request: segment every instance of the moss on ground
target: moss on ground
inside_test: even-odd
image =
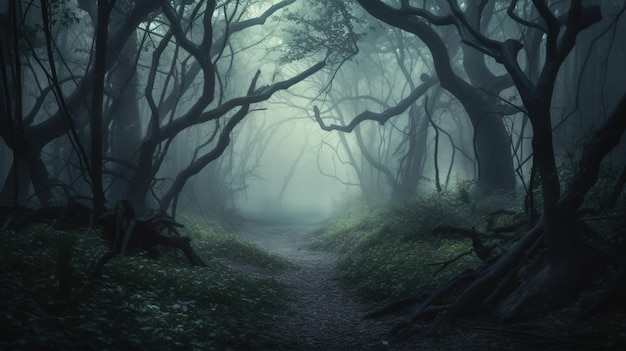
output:
[[[237,264],[255,266],[274,272],[283,269],[294,267],[292,263],[277,255],[268,252],[257,245],[251,242],[231,234],[220,231],[210,227],[204,227],[193,225],[183,231],[184,235],[190,237],[194,246],[204,257],[225,259]]]
[[[434,274],[441,267],[435,263],[448,261],[465,252],[469,251],[472,243],[468,240],[442,240],[440,247],[434,248],[431,244],[424,242],[408,242],[404,243],[392,242],[382,244],[356,251],[342,259],[338,265],[339,277],[345,285],[363,299],[367,301],[382,301],[415,295],[419,292],[436,288],[456,274],[466,269],[474,267],[480,263],[478,259],[470,255],[464,257],[456,261],[441,272]]]
[[[330,219],[328,227],[321,231],[315,236],[311,238],[310,242],[305,245],[306,249],[330,251],[338,253],[346,253],[363,244],[378,230],[382,230],[385,212],[378,209],[372,209],[362,204],[358,203],[341,212],[335,217]]]
[[[248,349],[258,344],[258,333],[274,321],[275,312],[280,309],[284,294],[283,287],[271,278],[256,278],[236,272],[210,258],[219,257],[270,271],[286,267],[287,263],[252,244],[212,229],[193,228],[184,233],[192,236],[192,245],[196,251],[210,266],[205,268],[189,267],[183,258],[152,260],[141,254],[115,258],[105,265],[99,278],[91,278],[96,261],[108,250],[96,231],[59,232],[42,225],[36,225],[22,231],[1,233],[0,245],[0,349],[148,349],[171,350],[183,348],[209,350]]]

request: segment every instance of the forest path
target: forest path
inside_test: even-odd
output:
[[[305,351],[318,350],[413,350],[424,349],[415,345],[395,345],[390,347],[382,345],[382,338],[392,325],[378,320],[364,320],[360,318],[368,312],[368,307],[361,303],[339,284],[336,273],[337,255],[332,253],[306,250],[300,248],[307,240],[309,234],[319,227],[311,224],[299,225],[261,225],[247,223],[238,231],[241,236],[258,244],[270,252],[277,254],[296,264],[298,268],[284,270],[274,277],[287,286],[289,314],[278,328],[266,331],[276,344],[267,350],[301,350]]]

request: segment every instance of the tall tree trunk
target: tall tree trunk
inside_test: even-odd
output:
[[[615,145],[620,138],[625,126],[622,115],[618,115],[623,109],[624,102],[606,122],[615,124],[613,133],[620,132],[617,136],[601,129],[595,133],[597,140],[593,140],[588,144],[577,172],[587,175],[584,186],[577,184],[577,177],[570,182],[570,193],[563,199],[554,151],[551,111],[556,79],[563,63],[575,45],[577,35],[583,30],[601,19],[600,7],[583,8],[580,3],[576,5],[572,4],[569,10],[566,29],[562,29],[559,22],[546,5],[540,3],[543,7],[539,9],[548,29],[546,36],[546,57],[545,62],[536,81],[531,81],[522,72],[515,57],[522,45],[513,41],[506,42],[500,47],[503,63],[511,75],[526,107],[533,129],[533,139],[532,143],[534,162],[540,175],[545,223],[544,233],[548,262],[544,268],[519,288],[506,302],[510,302],[516,299],[518,308],[506,308],[503,316],[514,315],[520,311],[520,306],[533,302],[531,308],[525,305],[523,309],[529,313],[559,307],[559,304],[577,297],[582,288],[582,270],[584,266],[578,251],[577,240],[576,212],[589,188],[597,179],[597,173],[588,176],[592,169],[598,168],[602,158],[613,146],[599,151],[593,150],[595,144],[610,143],[616,138]],[[586,157],[589,150],[598,154],[593,157]]]
[[[107,114],[110,125],[110,135],[109,140],[110,152],[114,162],[118,160],[123,164],[112,164],[115,175],[109,191],[109,200],[114,201],[121,198],[126,191],[133,171],[122,163],[135,164],[142,137],[139,104],[138,80],[136,72],[136,61],[139,50],[137,36],[133,34],[129,39],[118,57],[115,65],[111,70],[108,77],[112,89],[111,106]]]
[[[423,165],[426,154],[428,129],[428,119],[420,113],[417,106],[414,103],[408,111],[409,122],[409,126],[407,138],[408,148],[406,153],[401,161],[400,168],[398,172],[398,179],[393,190],[392,201],[396,203],[401,203],[406,201],[416,195],[418,183],[423,170]]]
[[[9,200],[12,202],[28,199],[31,185],[33,186],[34,194],[41,206],[45,207],[50,205],[53,195],[51,184],[47,168],[36,149],[25,143],[20,143],[20,146],[15,146],[11,147],[18,152],[15,153],[16,157],[13,161],[6,179],[0,193],[0,199]]]
[[[359,4],[371,15],[388,24],[414,34],[428,47],[433,57],[434,66],[441,86],[455,96],[463,106],[474,128],[476,152],[479,164],[479,172],[478,185],[487,190],[515,190],[515,176],[510,138],[505,128],[500,115],[493,113],[493,107],[485,97],[483,92],[478,91],[471,85],[459,77],[452,68],[450,56],[446,44],[433,27],[423,21],[415,21],[412,16],[378,1],[358,0]]]
[[[127,165],[133,164],[133,160],[137,159],[137,153],[141,144],[141,123],[139,105],[138,79],[136,73],[139,45],[136,35],[136,31],[132,31],[128,37],[108,73],[107,82],[110,88],[109,95],[109,107],[103,122],[104,152],[109,152],[112,160],[113,175],[108,178],[109,182],[107,198],[111,201],[119,200],[125,193],[133,171]],[[90,15],[94,30],[100,30],[98,24],[98,9],[93,2],[81,0],[78,5]],[[113,12],[111,17],[107,19],[112,32],[116,32],[124,26],[126,18],[120,12]]]
[[[98,216],[103,212],[105,203],[105,197],[103,189],[102,169],[103,151],[103,109],[104,87],[106,67],[106,47],[108,36],[109,15],[116,0],[108,1],[98,0],[98,11],[96,31],[94,68],[94,77],[92,99],[92,108],[90,122],[91,150],[91,173],[90,171],[93,200],[93,207],[94,215]]]

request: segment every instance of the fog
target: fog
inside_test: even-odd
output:
[[[0,349],[318,350],[499,349],[626,349],[623,301],[626,278],[626,141],[626,1],[370,0],[0,0],[0,296]]]
[[[25,66],[18,82],[8,78],[5,101],[22,101],[4,127],[19,125],[23,133],[3,133],[0,147],[2,202],[47,203],[66,195],[86,197],[102,192],[101,200],[108,208],[125,198],[146,213],[158,210],[200,213],[240,212],[252,216],[323,218],[353,198],[369,204],[402,204],[425,193],[475,187],[500,191],[527,190],[532,166],[532,130],[520,92],[501,63],[468,45],[447,25],[433,32],[447,48],[444,53],[422,38],[375,19],[357,2],[312,4],[302,1],[232,2],[217,2],[208,25],[195,15],[204,3],[198,2],[195,10],[176,4],[159,11],[156,3],[125,16],[122,8],[110,13],[108,32],[96,24],[97,9],[83,2],[66,1],[50,14],[63,20],[50,23],[38,8],[24,7],[23,25],[30,30],[14,56],[5,59],[17,69]],[[607,35],[615,24],[606,19],[602,25],[580,35],[580,45],[568,56],[556,78],[551,110],[557,162],[571,162],[569,156],[594,121],[595,106],[609,112],[619,99],[619,78],[624,71],[623,47],[611,44],[624,34]],[[546,58],[544,49],[518,53],[518,63],[530,78],[540,74],[535,64]],[[490,24],[494,41],[521,35],[518,22],[503,19],[501,30]],[[99,52],[94,45],[97,34],[109,39],[109,45]],[[18,140],[27,140],[34,151],[23,155]],[[102,113],[94,114],[90,104],[102,100]],[[92,136],[102,140],[102,151],[92,146]],[[527,47],[544,43],[540,36],[527,43]],[[23,164],[40,171],[27,170],[13,155],[25,158]],[[95,67],[97,56],[106,64]],[[613,2],[604,10],[617,11]],[[0,13],[10,11],[4,1]],[[93,77],[106,77],[96,85]],[[46,25],[51,31],[36,31]]]
[[[348,181],[354,180],[350,167],[335,164],[332,156],[320,151],[320,141],[329,137],[320,131],[312,119],[297,119],[297,114],[302,112],[270,107],[255,123],[244,123],[240,131],[236,133],[233,145],[235,151],[246,152],[238,149],[238,140],[258,131],[257,123],[274,123],[284,121],[272,131],[263,154],[258,161],[258,166],[246,183],[247,187],[235,204],[238,209],[249,216],[260,217],[284,217],[293,216],[306,220],[318,220],[327,216],[346,198],[351,198],[358,193],[357,189],[340,183],[336,179],[323,175],[320,170],[330,170],[339,165],[338,171]]]

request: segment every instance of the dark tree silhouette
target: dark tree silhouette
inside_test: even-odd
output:
[[[502,122],[501,113],[494,105],[493,95],[510,86],[510,77],[506,74],[502,76],[473,74],[479,68],[486,72],[490,72],[484,65],[483,57],[467,56],[466,61],[472,60],[480,63],[467,71],[470,78],[479,76],[483,77],[481,83],[488,79],[489,83],[484,85],[486,92],[467,82],[454,71],[448,47],[444,39],[429,22],[435,25],[451,25],[455,24],[453,16],[436,16],[423,9],[414,8],[403,2],[402,9],[397,9],[378,1],[358,1],[365,10],[373,16],[388,24],[413,34],[421,40],[429,49],[433,57],[433,61],[436,73],[442,87],[454,95],[463,106],[474,127],[474,137],[477,157],[479,162],[479,176],[478,183],[488,190],[513,190],[515,186],[515,178],[512,155],[510,151],[511,141]],[[472,9],[472,4],[467,7]]]
[[[564,61],[575,46],[578,34],[602,20],[601,5],[583,5],[582,1],[571,1],[568,5],[560,4],[561,15],[555,15],[551,2],[531,1],[540,18],[521,19],[515,12],[516,1],[511,2],[508,13],[509,18],[531,32],[538,32],[546,38],[539,43],[545,55],[542,63],[532,62],[537,66],[538,75],[526,74],[517,58],[524,46],[519,38],[507,37],[498,40],[488,37],[479,25],[488,1],[483,1],[476,7],[468,4],[464,12],[457,1],[450,0],[446,2],[450,12],[442,15],[412,5],[407,1],[401,1],[398,8],[377,0],[358,0],[359,4],[373,16],[388,24],[414,34],[426,43],[432,51],[441,85],[450,91],[461,101],[477,127],[480,120],[490,137],[508,145],[500,125],[491,112],[485,110],[485,96],[453,73],[445,44],[432,26],[453,25],[459,33],[465,45],[469,46],[465,51],[475,50],[482,54],[492,57],[506,69],[508,75],[497,78],[503,82],[512,80],[523,102],[521,109],[526,112],[533,129],[532,145],[534,160],[541,180],[542,212],[541,217],[516,245],[498,258],[471,272],[462,274],[425,299],[391,334],[407,329],[419,318],[426,315],[434,302],[454,289],[462,288],[462,293],[449,305],[439,311],[443,311],[430,331],[437,332],[457,317],[473,315],[496,303],[500,320],[511,321],[528,317],[572,303],[586,285],[584,253],[578,240],[581,228],[577,223],[580,208],[587,193],[597,180],[601,161],[618,143],[626,127],[626,94],[622,97],[606,120],[590,137],[583,147],[583,153],[571,178],[566,181],[563,192],[554,153],[551,109],[557,76]],[[545,265],[507,293],[503,293],[502,282],[536,254],[538,245],[547,247]],[[331,126],[326,129],[352,130],[356,124],[367,118],[380,120],[408,105],[404,102],[379,114],[363,113],[347,126]],[[493,157],[482,157],[481,162],[491,159],[498,170],[508,163],[509,148],[494,150],[482,150]],[[486,144],[480,145],[482,136],[478,135],[476,141],[479,154]],[[507,189],[508,180],[500,184]]]
[[[251,71],[249,77],[230,82],[237,70],[248,71],[250,67],[236,66],[236,59],[246,51],[245,42],[238,34],[263,25],[269,17],[295,1],[289,0],[264,4],[254,16],[237,2],[200,1],[196,3],[171,1],[98,1],[97,5],[80,1],[90,18],[94,29],[94,38],[85,37],[84,47],[89,57],[75,57],[78,64],[67,61],[75,53],[65,52],[54,35],[77,23],[59,24],[57,5],[42,0],[40,9],[36,11],[20,2],[11,2],[2,27],[0,50],[2,109],[0,132],[3,141],[13,152],[12,169],[3,186],[2,199],[12,200],[13,207],[28,199],[31,184],[42,208],[19,223],[48,218],[63,211],[50,208],[58,194],[91,199],[91,214],[87,220],[81,215],[82,225],[102,225],[107,238],[115,235],[120,220],[108,218],[108,226],[101,215],[115,204],[120,193],[130,212],[137,214],[137,225],[126,225],[125,236],[136,248],[154,252],[157,244],[183,249],[192,264],[202,264],[190,248],[188,239],[163,236],[155,224],[144,218],[155,209],[158,213],[168,210],[189,179],[221,156],[230,144],[232,131],[253,111],[252,107],[269,99],[278,91],[288,89],[326,66],[325,58],[308,67],[296,63],[296,73],[291,77],[266,84],[260,84],[261,70]],[[158,189],[158,178],[173,140],[190,129],[199,126],[213,128],[213,137],[196,148],[190,140],[182,145],[197,155],[188,163],[176,168],[168,188]],[[60,141],[69,152],[59,156],[67,167],[80,175],[74,180],[69,171],[56,175],[49,171],[51,161],[43,152],[51,143]],[[24,67],[22,63],[30,60],[38,63],[31,69],[28,82],[39,89],[35,103],[26,103],[22,97],[27,89],[21,78]],[[14,228],[12,211],[8,211],[5,228]],[[118,247],[112,239],[113,253],[125,253],[125,247]],[[136,56],[134,67],[125,62],[134,52]],[[41,33],[26,35],[33,27],[42,29]],[[135,133],[143,129],[139,122],[146,122],[145,133]],[[50,85],[39,85],[41,75]],[[141,44],[136,43],[138,33],[143,33]],[[170,65],[168,70],[161,69],[164,62]],[[141,95],[134,95],[140,88],[144,88]],[[26,106],[32,108],[25,113],[22,109]],[[145,108],[134,108],[141,103]]]
[[[262,25],[276,12],[292,4],[295,0],[284,0],[264,7],[258,16],[252,18],[238,2],[219,4],[213,1],[190,4],[164,1],[142,1],[130,4],[112,1],[93,4],[81,2],[94,24],[96,48],[91,52],[93,65],[85,66],[82,78],[76,72],[68,81],[58,74],[56,68],[65,58],[52,33],[57,30],[55,14],[47,11],[50,4],[43,0],[37,23],[42,22],[44,50],[32,45],[39,39],[20,36],[28,25],[22,18],[22,6],[12,6],[9,13],[14,20],[4,24],[6,40],[16,44],[3,46],[3,109],[1,137],[14,154],[11,176],[4,183],[2,198],[24,201],[31,183],[41,205],[46,206],[55,195],[52,188],[58,183],[71,184],[76,180],[51,177],[42,150],[60,137],[68,137],[72,160],[78,161],[83,184],[89,185],[87,194],[78,186],[69,185],[73,192],[93,197],[95,212],[101,212],[107,196],[111,204],[119,197],[129,199],[138,212],[142,213],[155,204],[148,205],[150,193],[160,209],[167,209],[189,179],[221,155],[229,144],[231,131],[247,116],[251,106],[269,99],[276,91],[288,89],[324,67],[324,61],[303,69],[293,77],[264,86],[256,86],[262,72],[258,71],[251,78],[248,89],[227,89],[227,76],[233,74],[233,60],[242,50],[232,51],[238,43],[237,34]],[[208,145],[212,150],[184,166],[166,191],[155,192],[157,177],[174,139],[189,128],[214,122],[216,137]],[[10,73],[22,71],[21,62],[25,57],[37,60],[51,85],[41,88],[40,99],[50,103],[50,92],[54,93],[57,110],[49,117],[44,116],[43,103],[34,104],[26,114],[22,113],[22,102],[13,95],[24,90],[20,78]],[[153,55],[145,76],[132,71],[138,69],[141,56],[147,52]],[[148,116],[136,116],[138,100],[148,107]],[[170,55],[174,55],[169,71],[163,72],[160,67]],[[147,121],[147,130],[143,136],[127,129],[141,130],[139,123]],[[142,96],[133,96],[138,84],[144,87]],[[136,57],[134,68],[127,62],[134,52]],[[136,43],[138,32],[145,33],[140,44]],[[187,100],[183,106],[181,96]]]

